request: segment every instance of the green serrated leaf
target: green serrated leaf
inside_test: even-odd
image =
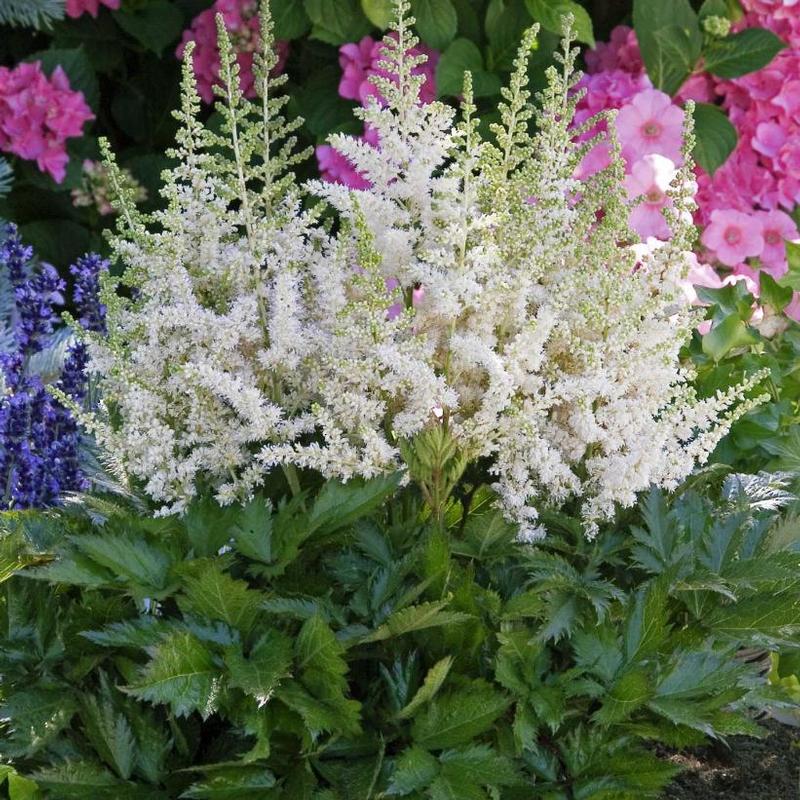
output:
[[[490,729],[498,718],[504,714],[510,703],[508,697],[484,681],[476,680],[468,687],[460,690],[438,695],[415,719],[412,729],[412,736],[415,743],[430,750],[444,749],[465,744]]]
[[[87,738],[91,741],[99,756],[124,780],[128,780],[132,775],[136,754],[136,742],[130,724],[124,715],[115,711],[106,692],[101,700],[93,696],[84,697],[81,713]]]
[[[400,472],[368,480],[356,479],[343,483],[331,480],[327,482],[319,493],[310,512],[309,525],[316,535],[327,535],[347,527],[376,509],[396,490],[402,477]]]
[[[600,709],[591,718],[598,723],[606,726],[618,723],[628,718],[633,712],[642,707],[653,694],[652,677],[648,671],[643,669],[634,669],[624,672],[611,687]]]
[[[452,656],[447,656],[435,664],[427,673],[422,685],[411,700],[397,715],[401,719],[412,718],[423,705],[433,699],[443,684],[452,666],[453,660]]]
[[[232,533],[236,550],[245,556],[254,560],[269,564],[272,560],[272,530],[273,526],[272,507],[268,500],[262,497],[258,496],[239,509],[239,513],[232,525]]]
[[[268,797],[273,794],[268,791],[276,786],[276,778],[270,771],[262,767],[250,766],[235,767],[231,766],[216,769],[204,780],[194,784],[179,797],[194,800],[252,800],[262,797]]]
[[[292,661],[293,643],[290,637],[276,630],[270,630],[263,634],[249,655],[245,657],[238,648],[232,648],[225,654],[225,663],[229,671],[229,684],[255,698],[259,706],[266,704],[279,684],[289,673]]]
[[[219,690],[220,674],[206,645],[190,633],[173,633],[152,649],[152,657],[141,673],[139,679],[124,690],[136,698],[157,705],[169,705],[176,716],[187,716],[197,710],[205,719],[215,710]]]
[[[404,796],[423,790],[429,786],[439,773],[440,767],[437,759],[425,750],[419,747],[412,746],[402,752],[395,762],[392,778],[387,794],[391,796]]]
[[[4,689],[5,697],[0,708],[0,713],[7,723],[5,751],[10,754],[29,757],[43,749],[61,733],[70,723],[78,708],[75,698],[66,693],[56,689],[31,689],[24,691],[11,692]]]
[[[218,561],[211,559],[200,559],[183,564],[178,570],[183,580],[181,593],[178,597],[179,606],[184,613],[196,615],[200,619],[220,620],[246,635],[252,628],[259,614],[262,597],[260,593],[250,589],[247,582],[235,579],[223,572]]]
[[[172,561],[166,552],[150,544],[142,538],[110,533],[102,535],[85,535],[71,538],[71,542],[78,550],[93,561],[115,574],[119,580],[130,583],[134,589],[140,592],[151,590],[157,593],[166,587],[168,574]]]
[[[468,613],[444,611],[449,601],[435,601],[421,604],[402,609],[393,613],[385,622],[361,641],[366,642],[375,642],[399,636],[415,631],[435,627],[457,624],[471,620],[473,617]]]

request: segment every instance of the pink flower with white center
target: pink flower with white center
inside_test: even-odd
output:
[[[630,201],[642,197],[643,201],[631,210],[629,220],[630,225],[644,241],[651,236],[661,239],[669,238],[670,231],[662,210],[668,205],[670,200],[666,193],[676,172],[674,163],[663,156],[656,154],[648,154],[635,163],[625,181],[625,187]]]
[[[679,107],[674,105],[669,95],[655,89],[647,89],[634,96],[630,102],[619,110],[616,120],[617,131],[625,158],[631,163],[638,161],[642,156],[655,153],[665,156],[677,164],[682,163],[682,148],[684,113]]]
[[[718,210],[711,212],[710,223],[702,234],[701,240],[704,246],[713,252],[718,260],[725,265],[733,267],[749,258],[761,255],[764,248],[763,226],[761,220],[754,215],[732,210]]]
[[[763,227],[764,246],[760,258],[765,267],[777,268],[785,272],[786,265],[786,241],[798,239],[798,227],[790,216],[781,210],[774,210],[769,212],[762,212],[758,215]]]
[[[101,4],[113,10],[119,9],[120,5],[120,0],[66,0],[66,4],[65,8],[67,16],[72,18],[76,18],[87,12],[92,16],[96,18]]]

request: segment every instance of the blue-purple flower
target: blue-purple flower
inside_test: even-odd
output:
[[[5,386],[5,394],[0,397],[0,507],[19,509],[57,504],[64,493],[86,489],[87,481],[80,468],[78,425],[71,412],[48,391],[40,376],[29,372],[29,357],[44,349],[59,320],[56,308],[63,305],[65,284],[53,267],[46,263],[34,268],[32,250],[22,244],[15,226],[9,225],[0,234],[0,270],[6,270],[13,292],[14,306],[11,320],[14,350],[0,354],[0,368]],[[105,331],[105,307],[98,301],[99,274],[109,266],[98,255],[87,255],[70,268],[75,281],[73,299],[79,322],[84,329],[96,332]],[[69,349],[61,374],[54,385],[74,402],[82,404],[86,396],[86,346],[76,341]]]

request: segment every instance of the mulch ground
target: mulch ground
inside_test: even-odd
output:
[[[719,744],[674,754],[669,758],[686,770],[673,783],[663,797],[673,800],[800,800],[800,729],[786,726],[770,720],[762,723],[771,733],[764,740],[747,737],[731,737],[726,746]]]

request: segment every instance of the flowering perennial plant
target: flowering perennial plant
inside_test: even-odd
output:
[[[13,305],[10,323],[13,342],[10,350],[0,353],[0,503],[3,509],[41,507],[57,503],[63,493],[86,488],[87,482],[80,469],[78,424],[69,409],[47,390],[49,381],[69,404],[82,404],[86,396],[86,347],[78,341],[70,345],[60,376],[39,375],[32,367],[31,359],[45,349],[58,321],[55,308],[63,303],[64,282],[52,266],[43,263],[36,272],[31,267],[32,249],[23,246],[14,226],[7,226],[0,250],[0,264],[13,292]],[[98,256],[86,256],[70,268],[76,282],[73,297],[83,329],[100,333],[104,332],[104,308],[97,301],[98,275],[108,267]]]
[[[535,42],[535,28],[525,34],[489,140],[480,136],[467,75],[461,120],[442,102],[421,103],[424,76],[406,1],[402,3],[373,80],[376,92],[356,114],[380,139],[380,149],[358,138],[335,134],[329,141],[370,184],[358,189],[316,180],[307,189],[338,212],[338,226],[328,227],[305,204],[292,175],[294,123],[282,118],[268,12],[262,8],[263,51],[254,58],[256,102],[244,97],[236,55],[219,16],[222,134],[205,129],[196,119],[201,102],[193,81],[191,44],[186,49],[176,166],[162,191],[169,206],[149,219],[138,214],[122,181],[116,183],[122,212],[114,252],[127,266],[123,282],[133,290],[126,300],[106,284],[109,336],[91,339],[91,369],[101,374],[106,414],[91,421],[100,437],[166,512],[182,511],[201,488],[211,486],[222,504],[247,497],[273,467],[306,468],[344,480],[404,469],[427,485],[434,514],[442,513],[443,470],[418,478],[420,452],[458,453],[456,472],[470,462],[487,463],[499,503],[526,541],[540,536],[539,507],[577,500],[588,532],[652,484],[675,488],[756,400],[736,402],[757,378],[725,394],[697,398],[679,354],[698,318],[680,289],[691,259],[694,185],[688,140],[670,182],[659,184],[670,237],[643,241],[628,227],[629,199],[620,147],[611,125],[606,128],[610,164],[582,181],[575,171],[596,140],[576,141],[575,52],[567,42],[536,109],[527,90],[527,55]]]
[[[49,79],[44,73],[40,62],[20,63],[15,68],[0,67],[0,149],[24,159],[35,160],[40,170],[47,172],[58,182],[63,181],[69,159],[66,149],[66,139],[81,135],[84,123],[94,117],[82,93],[71,89],[68,77],[60,66],[56,67]]]
[[[213,5],[195,17],[189,29],[184,32],[181,43],[176,52],[177,58],[183,58],[187,43],[191,41],[195,43],[193,59],[198,91],[204,102],[211,103],[214,98],[213,87],[219,80],[220,60],[217,45],[217,16],[222,15],[226,27],[229,32],[240,70],[240,86],[243,94],[251,98],[255,96],[255,76],[253,70],[254,55],[261,46],[259,38],[259,17],[257,11],[257,0],[215,0]],[[277,74],[282,71],[288,54],[288,42],[275,42],[277,59],[273,68]]]

